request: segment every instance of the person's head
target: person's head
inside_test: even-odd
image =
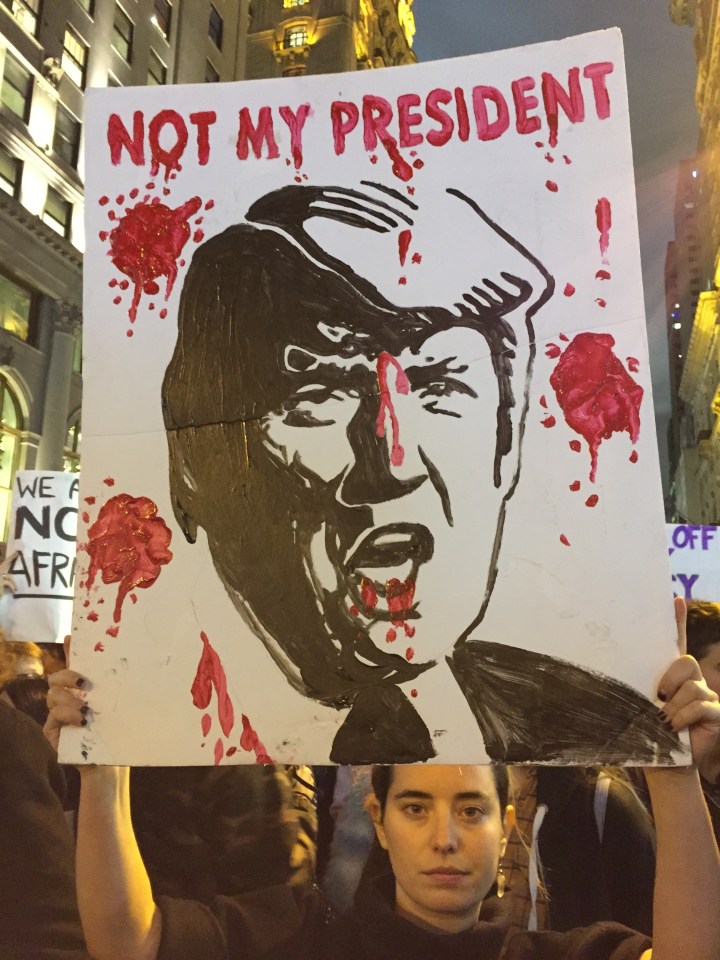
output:
[[[232,227],[196,249],[181,295],[176,348],[163,382],[163,407],[170,452],[171,493],[176,516],[191,543],[203,527],[216,568],[231,597],[299,690],[340,706],[359,686],[412,680],[479,621],[492,585],[504,507],[517,481],[519,445],[527,402],[527,383],[534,350],[532,315],[552,294],[553,280],[533,257],[465,196],[449,189],[425,209],[393,188],[367,183],[354,190],[332,187],[288,187],[262,197],[249,210],[246,223]],[[458,579],[472,589],[457,590]]]
[[[48,714],[47,698],[48,686],[47,679],[43,676],[34,675],[28,676],[22,675],[14,678],[5,683],[0,689],[0,699],[14,708],[27,714],[41,726],[45,724]]]
[[[720,696],[720,603],[709,602],[700,600],[692,600],[687,603],[687,652],[697,660],[708,686]]]
[[[373,793],[367,802],[379,843],[387,852],[395,878],[395,909],[418,923],[449,932],[457,932],[472,927],[477,920],[481,905],[496,879],[507,836],[514,823],[514,810],[507,806],[509,786],[507,768],[500,766],[479,766],[399,765],[372,768]]]
[[[0,687],[16,676],[43,676],[43,670],[42,651],[34,642],[10,641],[0,638]]]

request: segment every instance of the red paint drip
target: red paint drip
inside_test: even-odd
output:
[[[106,206],[109,201],[109,197],[105,195],[104,195],[99,198],[98,203],[101,206]]]
[[[570,157],[566,155],[563,155],[563,159],[566,164],[568,165],[572,164],[572,161]]]
[[[164,308],[160,310],[159,315],[161,319],[165,319],[167,316],[167,310],[168,309]]]
[[[559,538],[561,543],[566,546],[570,546],[570,543],[567,537],[563,534],[561,534]]]
[[[640,407],[644,389],[632,379],[612,349],[616,340],[609,334],[582,333],[577,335],[564,352],[551,376],[550,380],[568,425],[585,439],[589,446],[591,457],[590,480],[595,481],[599,446],[603,439],[609,439],[614,433],[627,432],[634,443],[638,440],[640,428]]]
[[[397,578],[393,578],[385,584],[387,603],[393,625],[397,627],[403,624],[409,611],[411,610],[416,586],[415,581],[409,578],[402,582]]]
[[[407,283],[407,277],[405,276],[401,276],[398,280],[398,284],[401,285],[406,285]]]
[[[393,366],[396,371],[396,383],[395,388],[397,393],[405,395],[409,392],[409,381],[406,374],[395,357],[384,351],[377,359],[377,377],[380,396],[380,400],[376,426],[376,433],[378,437],[385,437],[385,423],[386,413],[390,417],[392,432],[391,463],[395,466],[402,466],[404,458],[404,449],[400,444],[399,425],[390,391],[388,385],[387,371],[389,366]]]
[[[585,505],[590,508],[594,508],[597,504],[599,500],[599,496],[597,494],[593,494],[586,500]]]
[[[547,401],[545,395],[541,395],[539,402],[542,407],[546,409],[547,409]]]
[[[544,142],[540,141],[535,141],[534,145],[538,148],[541,149],[545,147]]]
[[[413,659],[415,655],[415,651],[412,647],[408,647],[405,653],[405,657],[409,662]]]
[[[630,455],[629,460],[633,464],[637,463],[639,458],[637,450],[633,450]]]
[[[213,688],[215,689],[218,705],[218,717],[224,736],[229,736],[234,724],[234,709],[227,690],[227,678],[219,657],[217,653],[212,646],[205,632],[201,632],[200,636],[203,643],[203,649],[198,666],[195,678],[191,687],[193,703],[198,709],[206,710],[210,702]]]
[[[577,440],[572,440],[569,442],[569,446],[572,451],[578,453],[581,451],[581,443]]]
[[[607,304],[606,300],[602,298],[596,298],[596,302],[600,308],[605,308]]]
[[[555,181],[547,180],[545,186],[549,191],[554,193],[558,192],[558,185]]]
[[[98,614],[96,611],[92,611],[88,613],[87,618],[90,622],[97,622],[99,618]]]
[[[367,578],[363,578],[361,585],[361,599],[363,604],[366,609],[374,609],[376,606],[378,601],[378,597],[376,589],[372,581]]]
[[[373,154],[369,157],[370,162],[374,165],[378,163],[378,159],[377,155]]]
[[[160,202],[148,204],[143,202],[137,203],[118,223],[110,234],[110,254],[114,265],[134,283],[134,293],[129,315],[131,322],[135,320],[141,295],[147,283],[161,276],[166,278],[166,300],[170,294],[177,275],[177,260],[190,236],[190,228],[188,221],[200,208],[202,203],[199,197],[193,197],[178,208],[172,209]]]
[[[128,329],[126,332],[126,336],[128,337],[132,337],[134,335],[134,331],[132,329]]]
[[[415,633],[415,627],[411,625],[406,622],[403,622],[403,626],[406,637],[410,638],[414,637]]]
[[[117,296],[113,298],[113,304],[118,305],[120,304],[122,300],[121,296]]]
[[[115,203],[119,205],[123,204],[125,200],[125,198],[123,194],[121,194],[116,197]]]
[[[90,519],[89,514],[87,511],[83,511],[81,515],[82,521],[86,524],[90,522]]]
[[[397,633],[395,629],[389,628],[386,634],[386,643],[390,643],[394,642],[397,638]]]
[[[639,371],[639,362],[637,358],[631,357],[626,357],[627,364],[629,371],[634,373]]]
[[[359,612],[359,608],[355,605],[351,605],[349,608],[349,613],[353,616],[358,616]]]
[[[213,208],[215,204],[214,200],[210,199],[205,203],[204,208],[205,210],[209,210]]]
[[[576,291],[574,285],[568,282],[565,286],[564,291],[564,296],[569,297],[573,296]]]
[[[549,152],[547,153],[546,153],[544,158],[545,158],[547,162],[551,163],[555,163],[555,159]]]
[[[201,727],[203,736],[207,736],[211,728],[212,721],[211,717],[208,713],[204,713],[201,719]]]
[[[216,741],[214,748],[214,764],[218,766],[223,758],[224,750],[222,740],[219,737]]]
[[[241,748],[247,752],[254,751],[256,763],[263,764],[270,764],[273,762],[268,755],[264,746],[260,740],[257,733],[251,725],[247,716],[243,714],[241,718],[242,719],[243,731],[241,735],[240,742]]]
[[[133,604],[136,604],[138,599],[136,594],[132,593],[130,595],[130,599]]]
[[[398,246],[399,258],[401,266],[405,265],[406,260],[412,238],[412,231],[407,229],[401,231],[398,237]]]
[[[116,623],[120,621],[122,604],[128,593],[135,588],[148,588],[157,580],[163,566],[173,558],[169,548],[172,535],[164,520],[157,516],[157,505],[147,497],[134,498],[126,494],[120,494],[107,501],[100,509],[97,520],[88,530],[88,542],[86,550],[90,557],[87,585],[89,590],[99,572],[104,584],[119,583],[119,588],[113,618]]]
[[[563,333],[560,333],[558,338],[562,341],[565,342],[569,342],[569,340],[568,336]]]
[[[601,255],[604,259],[609,247],[610,237],[610,232],[612,224],[612,214],[610,201],[606,198],[600,198],[597,202],[595,211],[597,228],[600,235],[599,243]]]
[[[603,281],[610,280],[611,276],[610,272],[604,269],[601,269],[596,272],[595,278]]]
[[[102,641],[100,641],[95,644],[93,648],[94,652],[104,652],[104,645]]]
[[[237,751],[237,747],[233,746],[232,746],[227,749],[226,753],[226,757],[230,757],[234,755]]]
[[[546,428],[553,428],[556,424],[556,420],[554,416],[549,415],[540,423]]]
[[[133,188],[129,193],[129,197],[130,199],[134,199],[138,196],[139,192],[139,188]]]
[[[113,638],[117,638],[119,630],[119,626],[115,625],[116,626],[111,626],[105,631],[107,635]]]
[[[410,692],[411,697],[415,698],[418,696],[418,692],[417,689],[413,688]]]
[[[553,343],[547,345],[545,352],[546,357],[553,359],[559,357],[562,351],[560,347]]]
[[[570,491],[575,492],[579,491],[581,486],[580,481],[577,480],[572,483],[571,483],[569,487]]]

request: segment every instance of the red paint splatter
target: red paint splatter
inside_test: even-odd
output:
[[[629,460],[633,464],[637,463],[639,458],[637,450],[633,450],[630,455]]]
[[[116,220],[117,218],[115,211],[111,210],[107,213],[107,215],[108,219],[112,221]]]
[[[87,614],[87,619],[92,622],[97,622],[99,618],[98,614],[96,611],[92,611]]]
[[[412,239],[412,231],[408,229],[403,229],[398,236],[398,246],[399,258],[401,266],[404,266]]]
[[[163,519],[157,516],[157,505],[147,497],[134,498],[125,493],[110,498],[100,509],[97,520],[88,530],[89,541],[85,549],[90,557],[87,585],[89,590],[99,572],[104,584],[119,583],[113,618],[116,623],[120,621],[122,604],[127,594],[135,588],[149,588],[157,579],[163,566],[173,558],[168,548],[173,535]]]
[[[116,278],[114,278],[109,281],[108,285],[111,289],[112,288],[116,287],[118,284],[118,282]]]
[[[385,585],[387,603],[393,625],[397,627],[403,625],[408,612],[411,610],[416,586],[415,581],[409,578],[404,581],[392,577]]]
[[[627,364],[629,371],[634,373],[639,371],[639,362],[637,358],[633,357],[626,357]]]
[[[547,162],[551,163],[555,163],[555,159],[549,152],[545,154],[545,158]]]
[[[237,751],[237,747],[233,746],[232,746],[227,749],[226,753],[226,757],[230,757],[234,755]]]
[[[409,196],[414,196],[416,191],[414,186],[407,186],[406,189]]]
[[[605,308],[607,304],[607,302],[602,298],[596,298],[595,302],[597,303],[600,308]]]
[[[569,446],[572,451],[579,453],[581,450],[581,443],[577,440],[572,440],[569,442]]]
[[[81,517],[84,523],[89,523],[90,519],[89,514],[87,511],[83,511],[81,515]]]
[[[572,164],[572,161],[570,157],[566,155],[563,155],[563,159],[566,164],[568,165]]]
[[[293,180],[297,183],[302,183],[302,178],[300,175],[296,175]]]
[[[121,194],[116,197],[115,203],[119,205],[123,204],[125,200],[125,198],[123,194]]]
[[[403,626],[405,633],[406,637],[410,638],[414,637],[415,633],[415,627],[409,624],[405,621],[403,622]]]
[[[405,653],[405,657],[409,662],[413,659],[415,655],[415,651],[412,647],[408,647]]]
[[[395,629],[389,628],[386,634],[386,643],[390,643],[394,642],[397,638],[397,633]]]
[[[110,627],[105,630],[106,634],[112,638],[117,638],[119,630],[119,626],[115,625]]]
[[[98,202],[100,206],[106,206],[109,201],[109,197],[105,195],[104,195],[99,198]]]
[[[219,737],[215,743],[214,750],[214,764],[219,765],[222,759],[224,754],[224,750],[222,741]]]
[[[204,713],[201,719],[201,727],[203,736],[207,736],[211,728],[212,721],[211,717],[208,713]]]
[[[139,192],[139,188],[133,188],[129,193],[129,197],[130,199],[134,199],[138,196]]]
[[[548,415],[545,419],[540,422],[546,428],[553,428],[556,424],[556,420],[554,416]]]
[[[243,714],[241,718],[242,719],[243,731],[241,735],[240,742],[241,748],[247,752],[255,751],[255,755],[256,763],[267,764],[272,762],[266,751],[264,746],[260,741],[257,733],[251,725],[247,716]]]
[[[540,149],[544,148],[544,143],[541,141],[535,141],[534,145],[538,148]]]
[[[132,593],[130,595],[130,599],[133,604],[136,604],[138,599],[136,594]]]
[[[148,306],[148,310],[152,311],[155,309],[155,305],[152,301]]]
[[[164,308],[160,311],[159,315],[161,319],[165,319],[167,316],[167,310],[168,309]]]
[[[213,687],[216,693],[218,706],[218,717],[224,736],[229,736],[234,724],[234,709],[227,690],[227,681],[225,672],[218,655],[212,646],[205,632],[201,632],[200,636],[203,643],[203,648],[196,674],[191,689],[193,704],[199,709],[206,710],[210,703]]]
[[[104,604],[105,601],[104,598],[99,598],[97,601],[98,604]],[[83,549],[87,549],[86,548],[87,544],[83,545]],[[83,586],[82,583],[81,586]]]
[[[162,192],[162,193],[164,196],[168,196],[171,192],[169,188],[167,187],[163,187]]]
[[[569,488],[572,492],[576,492],[579,491],[581,486],[580,481],[577,480],[570,484]]]
[[[401,276],[398,280],[398,284],[401,285],[406,285],[407,283],[407,277],[405,276]]]
[[[378,159],[377,155],[373,154],[369,157],[371,164],[373,164],[373,165],[377,164],[378,160]]]
[[[359,612],[359,610],[357,606],[353,604],[349,608],[349,613],[353,616],[358,616]]]
[[[551,376],[550,380],[568,425],[585,439],[589,446],[591,457],[590,480],[595,481],[599,446],[603,439],[608,439],[616,432],[628,432],[633,442],[638,440],[640,428],[639,412],[644,389],[632,379],[612,349],[616,340],[609,334],[582,333],[577,335],[564,352]]]
[[[418,696],[418,692],[417,689],[413,688],[410,692],[411,697],[415,698]]]
[[[108,235],[108,231],[103,230],[99,232],[98,236],[101,241],[105,241],[107,239]]]
[[[561,534],[559,538],[561,543],[566,546],[570,546],[570,543],[567,537],[563,534]]]
[[[122,300],[121,296],[117,296],[115,297],[114,297],[112,302],[116,305],[120,304]]]
[[[547,345],[545,352],[546,357],[553,359],[559,357],[562,351],[560,347],[553,343]]]
[[[569,342],[569,340],[568,336],[563,333],[560,333],[558,338],[562,341],[565,342]]]
[[[413,164],[411,165],[417,170],[421,170],[424,166],[424,161],[418,158],[419,159],[414,160]]]
[[[597,202],[595,211],[597,228],[600,234],[599,243],[601,255],[603,256],[603,262],[608,249],[610,240],[610,232],[612,224],[612,214],[610,201],[606,198],[600,198]]]
[[[128,289],[129,285],[129,283],[127,280],[123,279],[123,280],[119,282],[119,285],[120,289],[124,291]]]
[[[194,242],[199,243],[204,239],[204,231],[199,229],[194,232],[193,237]]]
[[[161,276],[167,278],[165,298],[169,298],[177,273],[177,260],[190,235],[189,219],[198,211],[202,203],[199,197],[194,197],[174,210],[162,203],[137,203],[119,222],[110,234],[110,255],[114,265],[134,283],[134,293],[129,315],[131,321],[135,320],[141,295],[147,283]]]
[[[545,395],[541,395],[539,402],[542,407],[546,409],[547,409],[547,401]]]
[[[595,275],[596,279],[603,280],[603,281],[610,280],[611,276],[610,272],[604,269],[599,269]]]
[[[200,226],[203,222],[204,218],[203,216],[199,216],[194,220],[194,224]]]
[[[556,182],[548,180],[545,185],[549,191],[554,193],[558,192],[558,186]]]
[[[204,205],[204,210],[209,210],[213,208],[215,204],[215,203],[213,199],[209,199]]]
[[[590,508],[594,508],[597,504],[599,500],[599,496],[597,494],[593,494],[586,500],[585,505]]]
[[[126,336],[128,337],[132,337],[134,335],[134,331],[132,329],[128,329],[126,332]]]
[[[363,578],[361,585],[361,599],[363,604],[366,609],[374,609],[378,602],[378,597],[376,589],[373,582],[367,578]]]
[[[409,390],[409,381],[405,372],[395,357],[387,352],[382,352],[377,360],[377,378],[380,396],[380,400],[376,426],[376,433],[378,437],[385,438],[385,425],[386,413],[390,417],[392,433],[391,462],[393,466],[402,466],[404,458],[404,448],[400,445],[399,424],[388,384],[387,371],[389,366],[393,366],[396,371],[396,383],[395,388],[398,394],[407,395]]]
[[[89,496],[85,498],[84,497],[85,502],[90,505],[94,505],[97,499],[93,496]]]
[[[568,282],[565,286],[564,291],[564,296],[569,297],[573,296],[576,291],[574,285]]]
[[[95,644],[93,648],[94,652],[104,652],[104,644],[100,641]]]
[[[420,264],[422,261],[422,255],[418,252],[414,252],[412,256],[411,261],[413,264]]]
[[[87,600],[84,600],[82,605],[86,608],[89,607],[90,603],[90,600],[86,599]]]

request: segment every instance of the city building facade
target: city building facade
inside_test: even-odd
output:
[[[673,0],[670,10],[675,23],[694,26],[694,46],[698,69],[695,97],[700,119],[700,131],[697,156],[680,167],[676,209],[676,247],[670,258],[677,291],[669,318],[669,339],[671,382],[677,391],[670,434],[677,442],[674,470],[674,502],[677,519],[698,523],[720,524],[720,175],[720,0]],[[682,373],[677,383],[678,358],[682,364]]]
[[[81,349],[83,221],[83,101],[86,88],[207,82],[363,69],[414,62],[412,0],[0,0],[0,541],[6,539],[10,492],[17,469],[79,469],[81,450]]]

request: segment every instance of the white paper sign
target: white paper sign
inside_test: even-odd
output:
[[[660,725],[653,702],[656,684],[675,651],[645,329],[622,43],[616,30],[496,54],[389,70],[233,84],[87,92],[87,227],[81,553],[74,665],[90,678],[93,710],[87,728],[63,741],[63,759],[142,764],[276,762],[672,762],[679,745]]]
[[[717,526],[688,524],[669,524],[666,526],[674,595],[689,599],[720,602],[720,530]]]
[[[15,593],[3,598],[4,628],[11,640],[61,643],[70,632],[75,578],[78,488],[79,476],[63,471],[18,471],[14,480],[7,556],[17,553],[8,570],[15,583]]]

